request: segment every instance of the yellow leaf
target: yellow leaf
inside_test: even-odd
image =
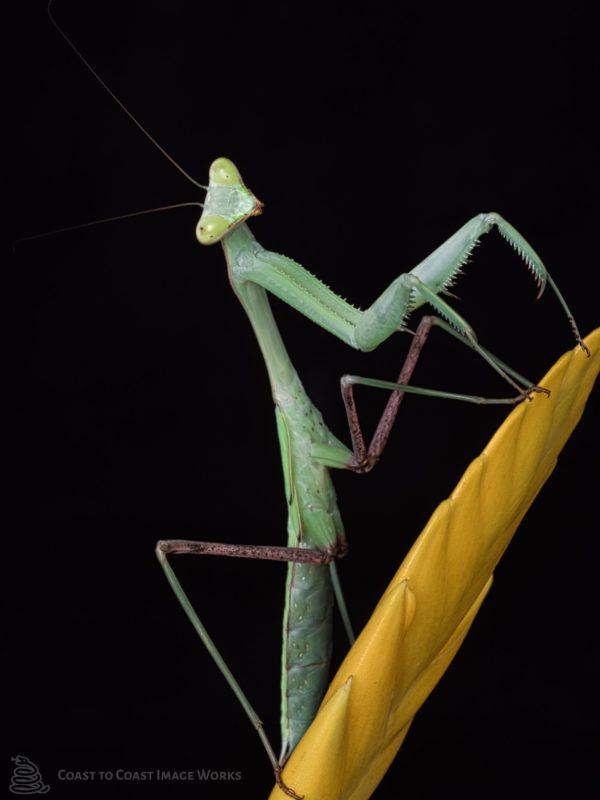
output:
[[[600,367],[600,328],[585,339],[592,354],[588,359],[579,347],[564,355],[539,383],[551,391],[551,396],[536,395],[513,410],[480,456],[471,463],[451,496],[439,505],[397,572],[370,619],[333,680],[315,720],[294,751],[283,772],[284,782],[307,800],[364,800],[371,796],[401,745],[415,714],[443,674],[461,644],[491,584],[492,573],[529,506],[556,465],[557,456],[579,420]],[[275,786],[270,800],[280,800],[286,796]]]

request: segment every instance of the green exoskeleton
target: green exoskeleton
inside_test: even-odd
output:
[[[494,226],[519,251],[542,289],[549,282],[565,309],[580,345],[584,347],[570,312],[537,254],[519,233],[497,213],[477,215],[410,272],[399,276],[365,312],[353,307],[290,258],[265,250],[253,236],[245,221],[261,212],[262,205],[246,186],[233,162],[221,157],[212,164],[204,209],[197,227],[197,238],[202,244],[223,243],[230,283],[248,316],[260,346],[268,372],[274,402],[288,508],[288,547],[220,544],[178,540],[160,541],[156,553],[178,598],[262,737],[282,788],[293,797],[293,791],[282,784],[279,770],[313,719],[325,689],[331,652],[332,599],[334,592],[351,642],[353,637],[333,560],[346,554],[346,540],[329,469],[341,468],[364,474],[377,464],[405,391],[480,403],[516,403],[541,387],[533,386],[479,345],[472,329],[440,296],[454,281],[479,238]],[[167,561],[168,553],[211,554],[287,561],[281,679],[281,752],[277,759],[263,733],[261,722],[213,644]],[[433,315],[422,318],[414,337],[397,384],[353,376],[342,377],[342,393],[346,407],[352,443],[351,451],[332,434],[305,392],[283,344],[268,301],[269,291],[351,346],[368,352],[404,326],[411,311],[428,302],[447,322]],[[489,399],[419,388],[407,385],[429,332],[436,324],[475,350],[518,391],[514,397]],[[354,402],[353,387],[356,383],[387,389],[392,392],[369,447],[365,443]]]

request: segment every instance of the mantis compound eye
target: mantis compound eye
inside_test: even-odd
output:
[[[240,173],[231,160],[222,157],[215,160],[212,164],[209,171],[209,183],[211,186],[216,185],[226,186],[243,185]]]
[[[196,236],[199,242],[204,245],[210,245],[220,240],[230,227],[230,223],[222,217],[214,214],[202,215],[202,216],[196,228]]]

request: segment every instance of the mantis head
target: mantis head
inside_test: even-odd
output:
[[[213,244],[220,240],[239,224],[252,216],[260,214],[262,209],[262,204],[245,185],[237,168],[229,159],[221,157],[215,160],[212,164],[209,171],[209,185],[202,214],[196,228],[196,235],[199,242],[205,245]]]

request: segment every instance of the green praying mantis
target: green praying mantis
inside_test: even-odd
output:
[[[549,282],[566,311],[579,344],[585,347],[566,303],[534,250],[510,224],[497,214],[481,214],[470,221],[409,273],[399,276],[366,311],[360,311],[343,300],[302,267],[287,257],[265,250],[253,236],[245,221],[261,212],[262,205],[244,183],[233,162],[221,157],[212,164],[204,210],[197,227],[197,238],[203,245],[222,241],[231,285],[252,325],[268,371],[274,403],[288,509],[288,547],[220,544],[179,540],[159,541],[157,556],[180,603],[263,739],[279,785],[290,797],[296,794],[282,783],[280,769],[314,717],[325,689],[331,653],[332,598],[334,594],[351,643],[353,636],[334,561],[346,554],[347,544],[329,471],[343,468],[363,475],[374,467],[385,447],[403,395],[408,392],[475,403],[513,404],[544,388],[532,385],[479,344],[469,324],[439,296],[455,279],[480,237],[495,226],[521,254],[539,282],[541,292]],[[170,554],[206,554],[288,561],[283,622],[281,697],[281,751],[278,759],[264,735],[260,719],[215,647],[166,558]],[[275,295],[354,348],[370,351],[398,330],[404,330],[409,312],[427,303],[447,319],[427,315],[420,321],[396,383],[346,375],[340,380],[352,445],[351,451],[333,435],[306,394],[287,353],[270,308],[267,291]],[[438,326],[472,348],[518,391],[514,397],[491,399],[415,387],[408,384],[432,326]],[[392,391],[370,444],[366,446],[352,389],[358,384]]]
[[[247,221],[261,212],[262,204],[246,186],[233,162],[221,157],[211,165],[204,208],[197,229],[197,238],[203,246],[221,242],[224,250],[229,280],[254,330],[268,372],[274,404],[288,510],[286,547],[165,540],[158,542],[156,553],[176,596],[256,728],[270,758],[279,786],[293,798],[298,795],[281,781],[281,768],[316,714],[326,684],[330,662],[333,599],[334,595],[350,641],[353,635],[336,568],[336,559],[345,555],[348,546],[330,475],[332,468],[366,474],[376,465],[385,446],[405,392],[481,404],[515,404],[535,392],[544,392],[479,344],[473,328],[444,299],[482,235],[495,227],[521,255],[542,290],[549,284],[564,309],[579,345],[585,348],[570,310],[536,252],[513,226],[496,213],[475,216],[410,272],[398,276],[370,307],[363,311],[348,304],[295,261],[264,249],[251,234]],[[215,646],[172,569],[168,556],[176,554],[205,554],[287,561],[281,671],[281,749],[277,756],[265,735],[260,719]],[[438,314],[423,317],[413,335],[409,351],[396,383],[347,375],[341,381],[351,440],[351,449],[336,438],[306,394],[286,350],[269,305],[268,292],[276,296],[353,348],[369,352],[397,332],[406,332],[409,315],[427,303]],[[472,349],[511,386],[512,396],[503,398],[484,398],[410,386],[411,377],[432,327],[438,327]],[[390,391],[390,396],[369,445],[365,441],[354,397],[355,384]],[[78,56],[82,56],[59,28]]]

